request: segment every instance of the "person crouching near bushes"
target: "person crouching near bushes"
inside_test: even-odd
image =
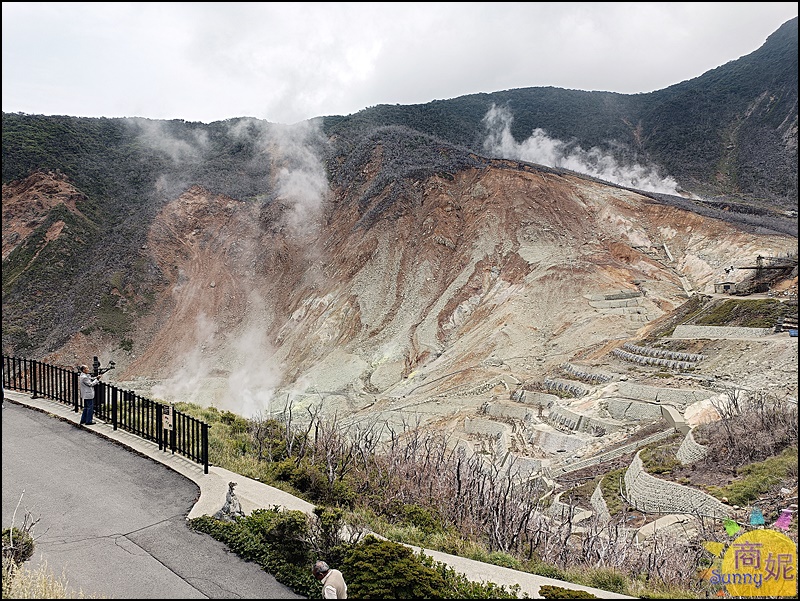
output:
[[[312,568],[312,574],[323,584],[322,597],[325,599],[347,599],[347,586],[340,571],[335,569],[330,569],[328,565],[323,561],[317,561]]]

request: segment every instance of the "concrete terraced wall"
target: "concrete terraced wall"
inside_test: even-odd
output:
[[[607,293],[584,295],[591,307],[604,314],[609,315],[626,315],[629,322],[640,323],[649,321],[647,310],[641,306],[640,300],[643,295],[640,291],[621,290]]]
[[[584,386],[572,381],[557,379],[548,379],[543,380],[543,385],[546,389],[564,392],[572,395],[575,397],[581,397],[586,395],[589,391]]]
[[[584,297],[591,302],[596,301],[604,301],[608,300],[610,301],[628,299],[633,299],[642,297],[642,293],[638,291],[628,290],[617,290],[603,293],[583,295]]]
[[[587,416],[577,413],[565,407],[558,405],[553,405],[550,409],[546,421],[549,423],[560,426],[565,427],[577,432],[583,432],[594,435],[597,430],[601,429],[603,433],[607,434],[619,429],[620,425],[604,421],[600,419]]]
[[[519,420],[527,424],[531,423],[535,423],[539,421],[536,417],[535,412],[525,406],[515,405],[508,405],[496,403],[487,403],[485,407],[488,416]]]
[[[536,391],[522,390],[521,389],[514,392],[511,396],[512,400],[525,404],[548,408],[560,399],[557,395]]]
[[[718,395],[714,392],[705,390],[693,390],[658,387],[627,382],[620,382],[618,388],[618,392],[620,396],[647,401],[652,401],[662,403],[668,403],[678,405],[690,405],[697,401],[703,400]]]
[[[585,370],[578,366],[569,363],[565,363],[560,366],[560,368],[563,372],[574,378],[590,384],[604,383],[610,381],[614,378],[609,374],[601,372],[593,372]]]
[[[640,355],[689,362],[699,362],[706,358],[703,354],[688,353],[635,345],[629,342],[625,342],[622,347],[625,351]]]
[[[645,470],[638,451],[625,474],[624,479],[627,499],[636,509],[647,512],[673,513],[699,515],[707,516],[719,519],[725,518],[732,514],[731,509],[713,497],[698,490],[651,476]]]
[[[642,365],[652,365],[682,370],[692,369],[696,366],[695,362],[681,361],[676,360],[637,354],[626,351],[620,348],[616,348],[611,351],[611,355],[622,360]]]
[[[555,455],[563,450],[570,453],[586,445],[585,441],[576,436],[532,428],[526,433],[527,437],[527,442],[538,447],[547,453]]]
[[[502,466],[508,465],[509,472],[512,477],[523,479],[527,479],[534,475],[541,473],[542,469],[542,464],[541,460],[512,453],[509,452]]]
[[[472,434],[476,434],[488,436],[498,436],[496,435],[506,436],[510,428],[507,424],[485,419],[467,417],[465,420],[465,432]]]
[[[430,398],[440,398],[456,396],[477,396],[485,393],[501,385],[508,391],[510,387],[506,377],[502,376],[497,376],[482,384],[475,386],[462,386],[450,391],[443,392]],[[520,383],[514,380],[513,385],[515,386]]]
[[[548,470],[551,478],[555,478],[565,474],[591,466],[606,462],[618,457],[632,452],[653,442],[668,438],[674,434],[674,430],[671,429],[656,433],[639,441],[636,441],[591,457],[552,467]]]
[[[659,405],[642,401],[635,401],[620,399],[607,399],[606,404],[607,410],[612,418],[622,421],[655,421],[662,418],[662,411]]]
[[[682,465],[688,465],[696,462],[702,459],[707,455],[708,451],[707,447],[696,442],[690,430],[686,435],[682,443],[676,453],[676,457],[680,461]]]
[[[493,451],[496,456],[501,456],[508,451],[509,443],[509,432],[510,428],[507,424],[485,419],[467,417],[465,420],[464,428],[467,433],[491,438],[495,443],[494,448],[484,450],[488,451]]]
[[[611,516],[604,498],[600,484],[599,482],[590,498],[590,503],[600,523],[605,524],[611,520]]]

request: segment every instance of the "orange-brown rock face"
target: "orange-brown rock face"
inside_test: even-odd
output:
[[[635,336],[684,301],[691,291],[709,292],[729,262],[796,248],[796,239],[745,234],[723,223],[660,205],[635,193],[580,179],[529,170],[490,168],[462,172],[452,180],[434,177],[418,184],[415,197],[366,228],[358,223],[368,208],[358,209],[342,190],[330,190],[321,214],[308,217],[315,226],[302,231],[286,226],[280,199],[269,206],[237,201],[192,188],[166,206],[151,227],[148,249],[170,282],[150,319],[142,320],[136,355],[118,375],[124,379],[146,378],[160,395],[217,404],[246,414],[287,399],[332,398],[351,411],[381,398],[403,399],[509,372],[520,381],[540,379],[547,370],[589,349]],[[641,292],[627,311],[605,311],[592,306],[591,296],[621,291]]]
[[[4,260],[24,240],[28,237],[35,228],[43,222],[55,207],[64,206],[69,212],[78,213],[76,202],[84,199],[83,195],[78,191],[61,175],[50,173],[37,173],[28,178],[2,187],[2,256]],[[63,227],[63,221],[56,221],[48,230],[46,240],[50,240],[59,236]]]
[[[695,292],[713,293],[715,282],[732,277],[725,268],[751,263],[755,257],[797,253],[797,238],[748,234],[725,223],[662,204],[628,190],[504,161],[462,171],[453,177],[432,177],[414,182],[404,194],[391,201],[389,188],[362,207],[357,190],[330,189],[312,207],[282,195],[271,201],[239,201],[194,186],[164,205],[152,223],[142,254],[158,266],[163,284],[151,290],[151,310],[133,323],[131,352],[122,352],[117,339],[97,331],[90,338],[79,332],[50,358],[64,364],[96,353],[118,362],[113,378],[149,396],[217,405],[247,415],[290,402],[300,405],[327,399],[328,405],[351,413],[373,403],[409,408],[446,390],[479,385],[499,375],[520,383],[540,381],[557,366],[576,357],[603,359],[605,351],[624,340],[639,337]],[[82,195],[59,176],[40,174],[3,189],[3,253],[5,258],[58,206],[79,215]],[[630,296],[625,306],[612,308],[602,300],[617,293]],[[440,417],[456,411],[453,404],[424,410]],[[45,238],[63,236],[55,219]],[[363,217],[372,211],[379,216],[368,224]]]

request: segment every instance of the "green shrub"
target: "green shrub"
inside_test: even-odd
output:
[[[444,580],[438,572],[422,564],[414,555],[413,551],[401,544],[390,541],[383,541],[373,536],[368,536],[352,549],[342,565],[341,570],[348,585],[348,596],[355,598],[380,599],[421,599],[442,598],[441,593],[444,589]]]
[[[622,594],[628,594],[628,580],[622,573],[610,568],[598,568],[589,572],[585,581],[591,587]]]
[[[292,563],[302,564],[309,563],[311,559],[311,551],[309,543],[309,527],[308,518],[305,513],[297,510],[282,510],[277,508],[271,509],[256,509],[243,520],[244,527],[251,533],[261,547],[268,546],[271,552]]]
[[[403,522],[415,527],[424,533],[429,534],[441,528],[441,521],[437,515],[430,509],[414,504],[408,504],[403,506],[402,511],[402,516]]]
[[[289,587],[297,593],[309,597],[319,597],[319,584],[311,574],[310,569],[314,559],[308,539],[308,523],[306,515],[299,511],[286,511],[276,507],[272,509],[256,509],[250,515],[235,522],[221,521],[209,516],[202,516],[189,521],[189,526],[198,531],[203,532],[224,543],[234,552],[244,559],[255,562],[275,577],[277,581]]]
[[[490,552],[487,558],[487,563],[516,570],[520,570],[521,563],[518,559],[507,553],[498,551]]]
[[[11,559],[17,566],[21,565],[26,561],[32,557],[35,545],[33,538],[29,533],[16,527],[4,528],[2,532],[2,557],[5,559]]]
[[[539,591],[539,595],[545,599],[597,599],[598,597],[586,591],[569,589],[551,585],[541,585]]]
[[[478,599],[517,598],[518,586],[511,589],[492,583],[478,583],[469,581],[465,576],[423,554],[417,555],[410,549],[398,543],[380,540],[373,536],[368,536],[350,551],[340,567],[348,587],[348,596],[354,598],[377,599]]]
[[[317,554],[321,556],[332,565],[338,565],[343,561],[346,548],[341,541],[341,533],[347,526],[344,516],[344,512],[341,508],[319,507],[314,508],[314,517],[310,531],[310,541]]]
[[[566,575],[564,571],[553,565],[537,561],[537,562],[533,564],[531,571],[534,574],[558,580],[566,580]]]
[[[758,328],[770,328],[781,318],[788,314],[790,308],[776,299],[750,300],[737,300],[731,299],[722,302],[715,306],[706,314],[696,320],[696,325],[727,325]]]

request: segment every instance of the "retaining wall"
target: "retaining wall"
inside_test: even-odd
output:
[[[612,380],[612,376],[608,374],[600,372],[601,373],[587,371],[577,366],[567,363],[565,363],[560,366],[562,371],[574,378],[590,384],[604,383]]]
[[[587,394],[587,389],[580,385],[572,381],[561,380],[557,379],[545,379],[543,382],[543,386],[549,390],[554,390],[567,393],[572,395],[575,397],[581,397]]]
[[[622,348],[627,351],[640,355],[662,358],[680,361],[697,362],[702,360],[706,357],[701,354],[688,353],[676,351],[672,351],[665,349],[660,349],[635,345],[629,342],[625,342]]]
[[[693,463],[702,459],[707,455],[708,451],[707,447],[696,442],[690,430],[686,435],[683,442],[677,451],[676,456],[682,465],[688,465]]]
[[[655,421],[662,418],[662,413],[660,405],[641,401],[635,401],[620,399],[607,399],[606,404],[607,410],[612,418],[622,421]]]
[[[539,421],[531,410],[523,406],[517,405],[508,405],[496,403],[488,403],[485,405],[487,415],[503,418],[519,420],[527,424],[534,423]]]
[[[563,451],[567,453],[570,453],[586,445],[585,441],[576,436],[557,432],[545,431],[536,428],[532,428],[526,432],[527,442],[538,447],[551,455],[555,455]]]
[[[491,438],[495,443],[493,449],[484,449],[487,451],[493,451],[496,456],[501,456],[508,450],[509,442],[509,426],[503,423],[484,419],[467,417],[465,420],[464,428],[467,433]]]
[[[601,524],[607,523],[611,520],[611,516],[604,498],[600,484],[599,482],[590,498],[590,503]]]
[[[557,402],[559,398],[557,395],[535,391],[518,389],[511,394],[511,399],[518,402],[548,408],[553,404]]]
[[[718,394],[714,392],[706,390],[695,390],[658,387],[627,382],[620,382],[618,387],[619,395],[631,398],[662,403],[669,403],[679,405],[689,405],[697,401],[703,400]]]
[[[637,509],[644,511],[666,513],[685,513],[695,515],[701,515],[721,519],[728,517],[732,513],[731,509],[713,497],[695,489],[673,482],[662,480],[650,475],[645,470],[638,451],[624,477],[627,499]]]
[[[637,354],[626,351],[620,348],[617,348],[611,351],[611,355],[623,360],[643,365],[652,365],[682,370],[692,369],[696,367],[695,362],[673,360]]]
[[[611,423],[600,419],[587,416],[577,413],[565,407],[558,405],[553,405],[550,409],[546,419],[551,425],[565,427],[573,431],[580,432],[584,432],[593,436],[607,434],[620,428],[620,425]]]
[[[653,442],[668,438],[675,433],[673,429],[669,429],[652,435],[643,439],[591,457],[571,462],[555,467],[549,468],[549,475],[553,478],[594,465],[609,461],[615,458],[632,452]]]

